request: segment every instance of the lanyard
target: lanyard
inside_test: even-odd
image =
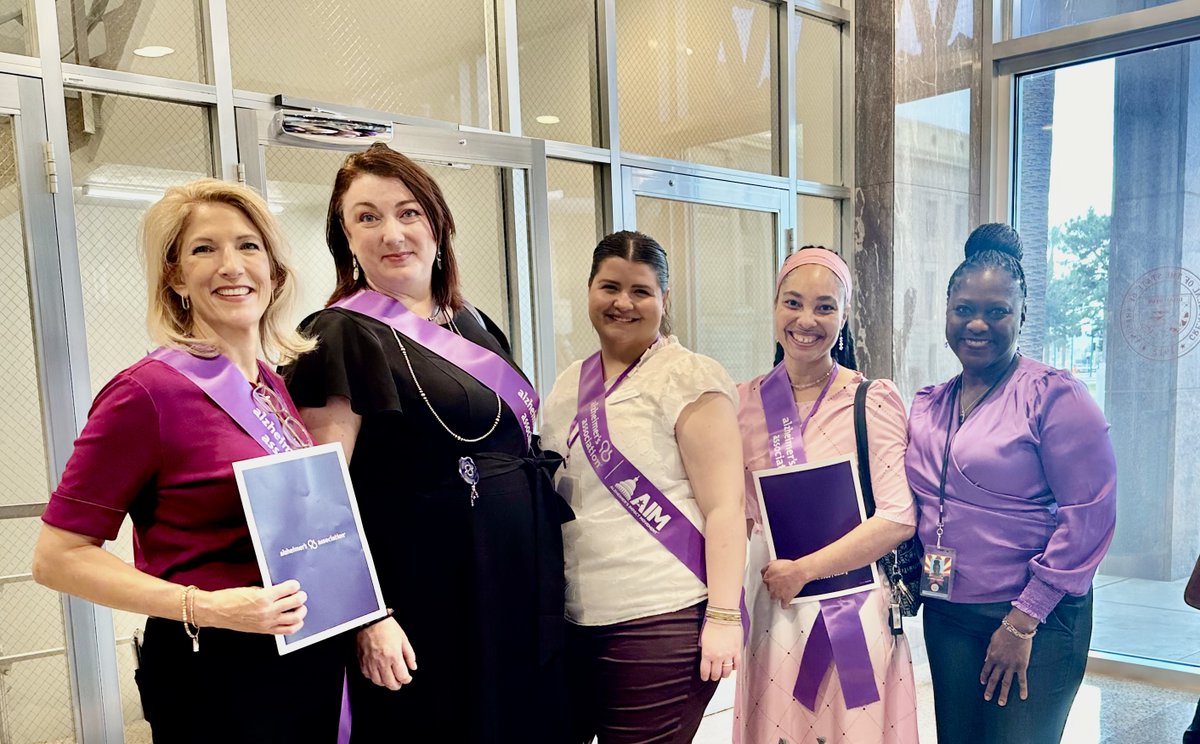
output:
[[[961,396],[962,380],[961,374],[956,378],[947,423],[943,459],[938,488],[939,506],[938,522],[936,527],[937,547],[941,548],[945,524],[944,519],[945,497],[945,490],[951,446],[954,436],[965,422],[966,418],[978,408],[1004,380],[1008,378],[1019,360],[1019,355],[1014,355],[1013,359],[1003,373],[993,382],[962,419],[958,427],[954,427],[956,417],[954,408]]]

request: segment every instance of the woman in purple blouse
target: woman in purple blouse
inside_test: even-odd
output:
[[[1067,373],[1018,354],[1017,341],[1024,320],[1026,289],[1019,235],[1008,225],[986,224],[973,231],[965,246],[966,259],[949,278],[945,339],[963,366],[960,376],[919,391],[912,405],[906,469],[919,508],[919,533],[927,551],[927,571],[940,555],[950,577],[928,576],[921,585],[937,598],[925,601],[924,632],[932,675],[939,744],[1057,743],[1061,740],[1067,716],[1083,675],[1092,627],[1091,581],[1111,540],[1115,523],[1115,462],[1106,420],[1083,383]]]

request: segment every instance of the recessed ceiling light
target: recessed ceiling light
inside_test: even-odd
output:
[[[549,125],[556,124],[560,122],[560,118],[556,116],[552,115],[543,115],[535,117],[538,123]]]
[[[164,46],[156,46],[152,45],[135,49],[133,53],[138,56],[150,58],[159,58],[174,53],[175,49]]]

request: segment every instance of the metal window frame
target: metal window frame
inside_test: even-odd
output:
[[[982,83],[982,152],[987,161],[981,189],[981,208],[985,220],[1013,222],[1016,216],[1018,177],[1016,162],[1017,150],[1020,76],[1144,50],[1160,46],[1200,40],[1200,0],[1184,0],[1027,36],[1019,36],[1019,11],[1022,0],[983,0],[982,17],[984,31],[981,35]],[[1183,664],[1104,651],[1088,649],[1088,670],[1143,681],[1158,685],[1200,690],[1200,668]]]

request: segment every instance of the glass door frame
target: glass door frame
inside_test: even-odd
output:
[[[314,112],[348,111],[350,118],[392,123],[394,135],[388,146],[419,161],[448,165],[473,165],[504,168],[502,190],[506,243],[517,250],[506,250],[511,336],[514,357],[539,388],[547,389],[554,381],[553,297],[551,281],[546,150],[543,140],[450,127],[408,123],[410,118],[329,104],[301,110],[275,104],[258,108],[236,108],[235,117],[239,155],[239,180],[266,195],[265,147],[274,146],[351,152],[364,149],[362,143],[316,142],[280,133],[274,117],[278,111]]]
[[[82,298],[79,292],[79,268],[74,249],[74,227],[69,162],[64,166],[58,163],[57,133],[47,128],[48,97],[42,79],[0,73],[0,113],[12,117],[37,370],[44,432],[48,484],[53,489],[68,459],[89,404],[86,346],[82,322]],[[65,647],[0,657],[0,666],[58,653],[66,654],[76,737],[80,742],[123,741],[123,723],[111,611],[71,595],[62,595]],[[40,517],[49,493],[39,500],[0,507],[0,519]],[[32,581],[31,573],[4,578],[14,581]],[[62,232],[69,229],[68,240],[60,240]]]
[[[623,221],[626,229],[636,230],[636,197],[654,198],[738,209],[773,213],[776,217],[776,238],[774,266],[776,270],[794,247],[794,229],[788,226],[795,224],[795,193],[788,185],[781,188],[764,185],[722,180],[708,176],[659,170],[636,166],[624,165],[621,170]]]

